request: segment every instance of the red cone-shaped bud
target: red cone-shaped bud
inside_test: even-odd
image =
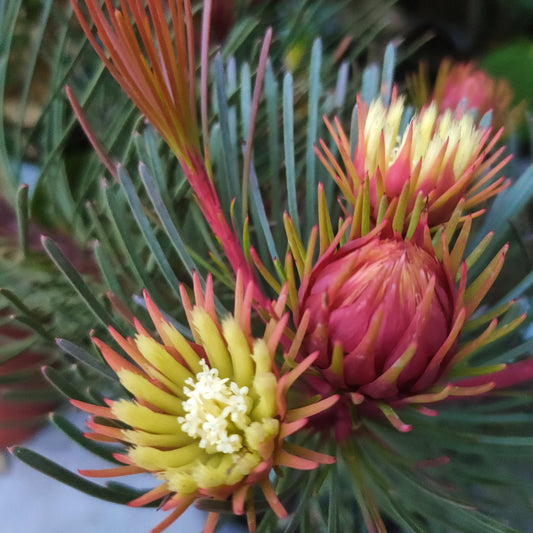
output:
[[[455,321],[457,293],[453,278],[433,253],[414,243],[397,238],[383,239],[375,237],[358,239],[347,243],[334,253],[324,255],[316,265],[309,279],[300,292],[300,312],[309,311],[310,321],[306,348],[310,352],[318,350],[320,354],[316,364],[330,383],[373,399],[395,400],[416,393],[417,383],[425,374],[437,353],[440,361],[432,371],[432,382],[438,378],[455,349],[455,342],[443,353],[442,348],[446,343]],[[342,361],[334,359],[342,346]]]

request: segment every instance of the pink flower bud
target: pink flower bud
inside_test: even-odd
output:
[[[307,343],[308,352],[319,351],[317,362],[327,380],[338,387],[347,389],[373,399],[399,399],[417,392],[417,384],[436,355],[441,359],[431,379],[435,382],[457,347],[453,342],[445,354],[439,353],[449,336],[455,319],[457,292],[452,276],[434,254],[414,243],[396,238],[384,239],[367,237],[348,242],[334,253],[324,255],[317,263],[308,281],[300,291],[300,309],[303,314],[307,309],[310,313]],[[334,360],[335,346],[342,347],[342,364],[340,368]]]

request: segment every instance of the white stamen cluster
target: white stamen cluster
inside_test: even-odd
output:
[[[235,453],[243,447],[242,436],[244,429],[251,423],[248,414],[251,407],[251,401],[248,395],[249,390],[247,386],[239,388],[236,383],[219,377],[218,369],[210,368],[203,359],[200,363],[203,370],[196,375],[196,379],[188,378],[185,383],[183,390],[188,399],[182,403],[186,415],[177,419],[183,431],[192,437],[200,439],[199,448],[205,448],[208,453]]]

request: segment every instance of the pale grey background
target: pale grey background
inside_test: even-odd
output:
[[[147,533],[165,517],[165,513],[154,508],[144,509],[137,509],[102,501],[77,491],[56,481],[34,470],[7,454],[4,464],[0,466],[0,533]],[[94,456],[73,442],[59,430],[49,426],[30,441],[25,446],[51,459],[72,471],[82,468],[110,467],[108,463]],[[200,533],[203,527],[205,514],[191,507],[182,517],[166,530],[170,533]],[[114,479],[117,481],[132,484],[141,487],[151,487],[151,477],[131,476]],[[247,529],[226,525],[217,529],[217,533],[239,533]],[[84,416],[77,413],[68,417],[82,428]],[[105,483],[106,479],[94,481]]]

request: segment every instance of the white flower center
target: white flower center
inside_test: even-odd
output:
[[[216,368],[209,368],[205,361],[201,360],[202,371],[196,375],[196,381],[191,378],[186,380],[183,390],[188,399],[182,403],[186,415],[177,419],[181,425],[181,429],[191,437],[200,439],[199,448],[205,448],[208,453],[235,453],[243,447],[242,436],[244,429],[251,423],[248,414],[252,403],[248,395],[249,387],[239,387],[235,382],[229,381],[229,378],[221,379]]]

